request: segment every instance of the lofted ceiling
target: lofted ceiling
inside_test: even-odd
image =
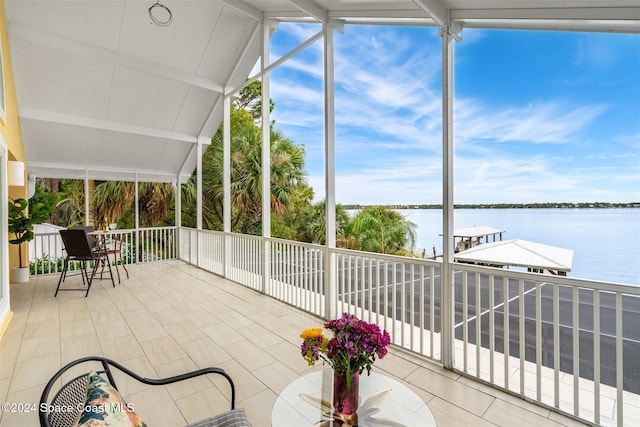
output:
[[[161,0],[172,12],[173,20],[167,27],[152,24],[147,10],[157,0],[4,0],[7,25],[23,141],[30,175],[45,177],[106,179],[153,181],[175,181],[178,174],[185,180],[196,168],[197,142],[208,143],[222,121],[224,93],[229,93],[246,81],[259,58],[261,42],[261,21],[265,18],[283,21],[321,21],[338,28],[345,23],[358,23],[441,26],[454,21],[450,31],[460,37],[460,28],[471,27],[640,32],[640,2],[636,0],[440,0]]]

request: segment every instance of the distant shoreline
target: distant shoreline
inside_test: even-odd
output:
[[[595,202],[565,203],[552,202],[548,203],[525,203],[521,204],[515,203],[489,204],[455,204],[454,209],[547,209],[551,208],[564,209],[582,209],[623,208],[640,208],[640,202],[617,203],[609,202]],[[347,210],[353,210],[376,206],[383,206],[390,209],[442,209],[442,205],[436,204],[395,204],[371,205],[347,204],[342,206]]]

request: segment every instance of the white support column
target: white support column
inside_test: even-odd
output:
[[[178,260],[182,259],[181,248],[181,209],[182,205],[181,194],[181,187],[182,183],[181,181],[180,172],[176,175],[175,198],[175,214],[174,225],[176,228],[175,235],[176,255]]]
[[[270,57],[270,42],[271,24],[269,20],[263,21],[261,66],[262,72],[262,92],[261,96],[262,106],[262,223],[263,247],[263,271],[262,292],[266,292],[268,286],[270,275],[270,259],[269,242],[267,238],[271,237],[271,222],[270,199],[271,195],[270,184],[271,173],[270,158],[270,148],[271,144],[270,135],[270,75],[263,70],[269,65]]]
[[[176,202],[175,203],[175,215],[174,224],[177,228],[181,228],[181,208],[182,204],[181,195],[181,186],[182,184],[180,174],[179,172],[176,177],[175,198]]]
[[[231,101],[232,99],[230,95],[225,95],[223,106],[223,226],[224,236],[223,266],[222,276],[227,277],[228,263],[231,258],[229,255],[231,252],[231,240],[229,236],[231,232],[231,179],[231,150],[230,146],[231,142],[230,122],[231,118]]]
[[[335,252],[331,250],[336,248],[336,211],[335,188],[335,106],[334,101],[335,97],[334,78],[334,29],[324,23],[323,27],[325,32],[324,43],[324,74],[325,142],[325,194],[326,234],[325,273],[325,311],[327,318],[336,318],[336,299],[337,289]]]
[[[442,44],[442,105],[443,120],[442,125],[443,141],[443,259],[441,276],[442,296],[442,319],[441,352],[442,362],[445,368],[452,369],[454,365],[455,346],[454,313],[454,280],[452,267],[454,252],[453,232],[454,228],[453,214],[454,208],[453,187],[454,183],[453,176],[453,76],[453,38],[444,26],[441,30]]]
[[[231,195],[230,191],[231,183],[231,150],[230,146],[231,142],[230,122],[231,118],[231,96],[226,95],[224,99],[223,108],[223,230],[226,234],[231,232]]]
[[[202,205],[202,159],[203,151],[202,142],[198,139],[196,148],[197,164],[197,174],[196,197],[197,216],[196,219],[196,237],[195,241],[196,249],[195,251],[196,255],[195,265],[200,266],[200,232],[202,229],[202,214],[203,210]]]
[[[202,230],[202,157],[203,151],[202,144],[199,140],[196,147],[197,165],[197,174],[196,201],[197,211],[196,226],[197,230]]]
[[[88,222],[91,218],[90,214],[91,210],[91,200],[89,200],[91,194],[89,194],[89,169],[85,168],[84,173],[84,225],[92,225]],[[94,224],[97,230],[100,228],[100,224]]]
[[[89,212],[90,214],[89,186],[88,169],[85,168],[84,188],[85,210],[85,225],[92,225],[89,223],[90,217]],[[95,223],[96,229],[99,229],[99,225]]]

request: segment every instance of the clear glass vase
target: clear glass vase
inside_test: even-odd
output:
[[[334,410],[338,413],[345,415],[350,415],[357,412],[359,401],[359,380],[360,374],[357,372],[351,373],[350,385],[348,384],[347,377],[344,372],[334,372],[333,391],[333,400]]]

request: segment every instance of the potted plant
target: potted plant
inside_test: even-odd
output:
[[[8,203],[8,232],[14,234],[15,238],[9,240],[9,243],[18,245],[19,261],[19,267],[12,268],[12,282],[25,282],[29,280],[29,266],[23,266],[22,249],[21,251],[22,243],[30,241],[34,238],[33,225],[40,224],[49,219],[50,211],[43,202],[38,202],[32,203],[30,207],[28,201],[22,198],[17,199],[10,199]],[[29,206],[29,213],[25,212]]]

